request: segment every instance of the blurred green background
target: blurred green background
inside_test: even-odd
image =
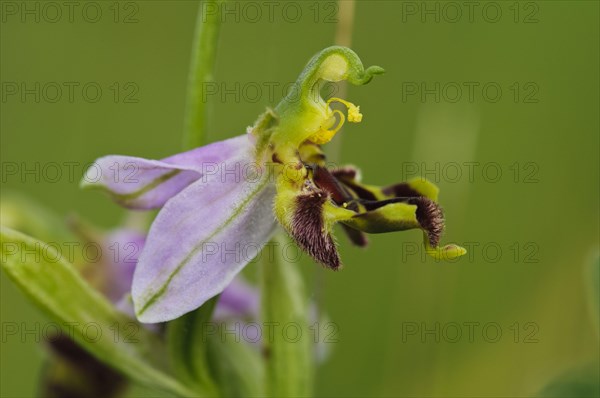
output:
[[[471,11],[461,1],[449,6],[444,2],[358,1],[352,46],[366,65],[382,65],[387,73],[363,88],[350,87],[346,98],[361,106],[364,122],[346,127],[341,135],[341,160],[361,167],[366,182],[384,185],[428,171],[427,177],[438,183],[447,220],[446,241],[468,245],[469,255],[449,264],[422,257],[419,231],[371,236],[368,250],[354,248],[338,233],[345,270],[332,273],[304,258],[301,264],[310,292],[339,327],[329,360],[317,371],[317,396],[455,396],[464,397],[531,396],[559,375],[599,359],[598,336],[589,304],[585,268],[598,244],[599,162],[599,5],[592,1],[482,2]],[[66,7],[56,24],[54,10],[40,8],[40,21],[5,6],[33,7],[37,2],[3,2],[1,34],[1,122],[2,194],[14,189],[32,196],[64,217],[74,212],[105,228],[119,222],[125,212],[97,192],[82,192],[77,187],[84,165],[105,154],[127,154],[151,158],[163,158],[180,150],[188,64],[197,6],[196,1],[95,2],[103,14],[95,24],[85,19],[80,5],[70,22]],[[278,2],[270,19],[266,3],[232,3],[222,27],[216,73],[219,93],[209,97],[214,105],[210,141],[241,134],[267,106],[274,106],[311,56],[334,41],[335,2]],[[2,397],[29,396],[35,391],[43,354],[33,338],[19,339],[2,336],[0,387]],[[29,325],[46,320],[2,273],[1,280],[1,321]],[[41,169],[50,162],[76,162],[74,180],[63,165],[60,179],[7,174],[6,164],[33,167],[38,162]],[[32,95],[9,94],[15,83],[32,89],[37,81],[41,84],[39,104]],[[81,87],[95,81],[103,90],[98,102],[87,101]],[[63,86],[62,97],[53,104],[54,93],[48,81]],[[72,102],[63,82],[78,82]],[[221,97],[223,87],[239,93],[239,100],[232,94]],[[467,325],[478,322],[471,339]],[[497,325],[502,334],[494,341]],[[457,324],[462,335],[455,339]],[[86,18],[95,19],[92,8]]]

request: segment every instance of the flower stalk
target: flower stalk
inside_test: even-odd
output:
[[[214,72],[221,21],[221,7],[225,0],[206,0],[198,9],[197,19],[192,50],[187,93],[184,128],[183,149],[191,149],[203,145],[206,139],[206,134],[211,112],[211,103],[202,100],[202,91],[204,84],[214,80]]]
[[[312,382],[313,378],[311,348],[307,321],[308,317],[304,288],[301,276],[296,266],[287,262],[282,258],[281,250],[275,250],[269,253],[264,252],[261,261],[261,288],[262,298],[261,303],[262,319],[265,329],[269,325],[276,327],[278,331],[282,330],[289,331],[284,333],[279,332],[271,334],[265,338],[263,350],[266,363],[266,370],[267,396],[278,397],[304,397],[312,395]],[[274,247],[281,248],[286,246],[285,238],[279,234],[273,239]]]
[[[183,142],[183,151],[205,145],[212,106],[211,102],[202,100],[202,91],[205,84],[213,81],[221,19],[220,9],[225,0],[208,0],[199,6],[194,37],[187,90],[186,109]],[[174,320],[168,324],[167,335],[167,342],[172,362],[179,377],[208,395],[215,397],[219,395],[219,389],[209,371],[208,354],[208,344],[203,335],[203,330],[212,317],[219,296],[217,295],[196,310]],[[205,12],[210,9],[215,12]]]
[[[166,338],[171,362],[178,378],[187,384],[193,387],[195,391],[200,391],[211,397],[218,397],[218,389],[209,371],[207,356],[208,345],[204,334],[205,330],[211,319],[218,297],[215,297],[196,310],[189,313],[168,323]]]

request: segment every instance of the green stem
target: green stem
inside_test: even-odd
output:
[[[192,49],[188,82],[184,124],[183,149],[187,150],[204,145],[206,138],[206,132],[211,111],[211,105],[203,96],[204,88],[207,83],[214,81],[214,73],[218,39],[221,20],[221,7],[225,0],[206,0],[199,5]],[[190,313],[169,323],[167,329],[167,343],[173,367],[178,377],[195,390],[199,390],[209,396],[218,396],[219,390],[209,370],[207,354],[207,342],[202,328],[210,321],[219,296],[216,296],[201,307]]]
[[[282,249],[288,242],[279,235],[267,246],[275,250],[263,250],[261,259],[262,267],[261,305],[263,322],[265,329],[272,331],[264,336],[264,345],[266,365],[267,396],[282,397],[303,397],[312,395],[312,385],[311,350],[312,346],[308,328],[306,299],[302,280],[297,268],[298,264],[289,263],[281,257]]]
[[[225,0],[207,0],[199,7],[192,51],[190,68],[188,81],[183,144],[184,149],[191,149],[203,145],[205,141],[210,111],[210,105],[203,96],[204,88],[207,83],[214,81],[214,72],[221,18],[221,7]]]
[[[214,397],[218,395],[218,389],[209,371],[207,354],[208,344],[206,333],[206,329],[210,322],[215,305],[218,300],[218,296],[205,303],[202,307],[179,318],[169,322],[166,335],[169,352],[174,369],[179,379],[185,381],[187,385],[194,386],[194,390],[201,391],[207,396]]]

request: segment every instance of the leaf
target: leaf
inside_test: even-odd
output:
[[[55,248],[11,229],[3,227],[0,230],[0,263],[2,268],[19,288],[37,305],[65,329],[65,333],[95,357],[139,382],[156,388],[170,391],[181,396],[199,396],[183,385],[166,372],[165,355],[165,346],[156,335],[144,328],[141,324],[116,310],[109,301],[85,282],[69,263],[62,258]]]
[[[275,250],[263,253],[262,264],[262,318],[265,329],[270,329],[274,332],[263,335],[266,360],[267,396],[287,397],[310,396],[312,388],[311,357],[312,347],[308,329],[307,308],[302,281],[295,264],[285,262],[281,255],[281,249],[286,243],[280,236],[275,242]]]
[[[34,199],[22,193],[15,191],[10,191],[6,192],[3,190],[0,202],[0,217],[4,226],[19,230],[31,235],[38,237],[47,242],[69,242],[76,239],[73,234],[67,227],[66,221]]]
[[[213,373],[223,396],[228,397],[260,397],[265,396],[264,385],[264,364],[258,350],[245,341],[236,341],[229,335],[226,339],[222,339],[217,335],[210,335],[208,339],[208,347],[209,361]]]
[[[189,313],[168,323],[167,336],[167,345],[172,366],[176,373],[191,385],[196,385],[200,387],[205,391],[210,392],[206,395],[212,396],[216,395],[217,388],[210,374],[207,356],[207,333],[208,327],[218,296],[212,299],[196,310]]]

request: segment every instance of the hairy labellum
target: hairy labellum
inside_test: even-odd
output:
[[[322,264],[332,269],[337,270],[340,266],[340,261],[334,240],[328,232],[324,221],[323,206],[331,197],[321,190],[317,190],[312,192],[301,194],[296,199],[296,210],[293,217],[291,231],[293,237],[301,248],[303,249],[317,261]]]

